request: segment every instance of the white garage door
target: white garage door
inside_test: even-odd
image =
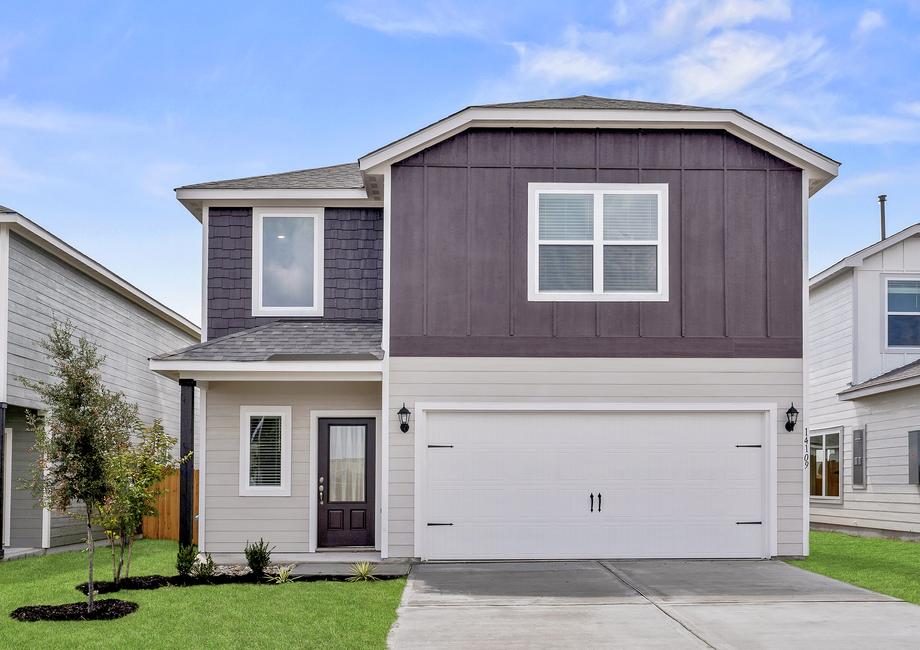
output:
[[[422,497],[419,524],[421,556],[427,559],[674,558],[762,557],[769,554],[766,534],[764,413],[760,412],[433,412],[428,412],[419,487]]]

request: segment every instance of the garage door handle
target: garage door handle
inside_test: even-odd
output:
[[[593,512],[594,510],[594,496],[592,492],[590,495],[590,511]]]
[[[601,513],[602,497],[601,493],[598,493],[597,498],[597,511]]]

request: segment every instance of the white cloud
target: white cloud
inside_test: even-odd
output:
[[[780,123],[778,128],[785,133],[797,138],[815,142],[831,142],[875,145],[893,143],[920,143],[920,120],[916,119],[880,114],[838,114],[832,108],[828,109],[814,114],[801,114],[794,116],[795,120],[784,126]]]
[[[886,22],[884,15],[879,11],[875,10],[865,10],[861,15],[858,21],[854,34],[858,37],[864,36],[884,26]]]
[[[51,106],[26,106],[9,99],[0,101],[0,128],[11,128],[42,131],[59,132],[87,131],[100,129],[113,130],[134,129],[138,126],[127,120],[111,116],[76,112]]]
[[[521,75],[526,78],[537,79],[550,84],[567,83],[577,83],[598,84],[608,82],[617,78],[619,74],[616,66],[604,60],[601,56],[581,50],[578,46],[560,47],[536,47],[516,42],[513,46],[519,57],[518,68]]]
[[[715,36],[689,51],[677,56],[670,65],[671,88],[678,101],[725,100],[755,87],[762,93],[768,89],[781,85],[800,74],[800,69],[819,54],[823,45],[822,39],[808,35],[793,35],[782,40],[763,34],[747,31],[726,31]]]
[[[772,20],[785,21],[791,17],[790,0],[722,0],[715,2],[704,0],[672,0],[653,6],[649,18],[654,22],[653,30],[661,34],[678,35],[689,31],[704,34],[714,31],[747,25],[758,20]]]
[[[384,0],[351,0],[337,5],[336,10],[346,20],[360,26],[387,34],[414,34],[432,36],[453,36],[457,35],[479,37],[486,31],[487,23],[483,18],[475,16],[468,8],[443,0],[412,5]]]
[[[904,114],[920,118],[920,101],[916,101],[912,102],[903,102],[896,105],[896,109],[900,112]]]

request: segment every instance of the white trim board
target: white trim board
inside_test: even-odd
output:
[[[702,129],[723,129],[793,165],[809,171],[814,184],[809,190],[812,195],[838,175],[839,163],[734,110],[726,109],[698,110],[644,110],[469,107],[359,158],[360,169],[370,174],[377,173],[382,166],[391,164],[471,127],[589,128]]]
[[[3,491],[3,501],[2,522],[2,543],[3,546],[10,546],[11,526],[12,471],[12,438],[13,430],[10,428],[5,428],[3,432],[3,437],[0,443],[4,445],[4,463],[3,474],[4,478],[3,485],[0,487]]]
[[[206,203],[202,205],[202,243],[201,276],[201,314],[200,318],[201,324],[200,341],[203,342],[207,341],[208,335],[208,299],[209,295],[208,286],[208,275],[209,267],[208,263],[209,251],[209,205]]]
[[[200,188],[198,189],[176,189],[176,198],[181,201],[196,200],[237,200],[250,201],[262,199],[324,199],[345,200],[368,199],[366,189],[357,188],[353,189],[214,189]]]
[[[9,243],[9,225],[0,221],[0,402],[6,402],[8,394],[8,356],[9,350],[8,343],[9,321],[9,278],[10,266]]]
[[[381,524],[388,516],[388,510],[384,501],[379,497],[382,485],[389,481],[384,480],[381,445],[382,438],[381,423],[385,418],[385,412],[370,410],[310,410],[310,421],[309,444],[308,453],[309,457],[308,516],[308,552],[313,553],[317,552],[318,538],[318,523],[317,519],[318,509],[318,423],[320,418],[369,418],[375,420],[375,491],[377,503],[375,505],[375,549],[380,550],[384,538]]]
[[[378,360],[297,361],[273,361],[251,362],[214,361],[162,360],[151,359],[148,363],[150,370],[174,379],[187,378],[204,380],[239,381],[380,381],[383,370],[383,362]]]
[[[414,533],[415,555],[423,560],[427,559],[425,547],[425,495],[423,487],[427,479],[425,464],[428,440],[427,415],[431,412],[549,412],[566,413],[589,412],[595,413],[638,412],[750,412],[761,413],[763,417],[764,471],[765,488],[763,494],[763,509],[764,513],[762,550],[764,558],[775,557],[777,553],[777,405],[772,403],[643,403],[563,402],[547,403],[511,402],[417,402],[414,406],[415,425],[414,430]]]
[[[206,462],[207,414],[207,398],[208,386],[207,382],[200,382],[198,386],[199,390],[199,450],[193,450],[193,461],[197,455],[199,475],[198,532],[197,545],[201,553],[206,552],[206,538],[205,534],[206,524]]]

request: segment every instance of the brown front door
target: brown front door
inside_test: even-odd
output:
[[[318,547],[355,546],[374,546],[375,482],[375,420],[366,418],[332,418],[319,420],[318,461]]]

